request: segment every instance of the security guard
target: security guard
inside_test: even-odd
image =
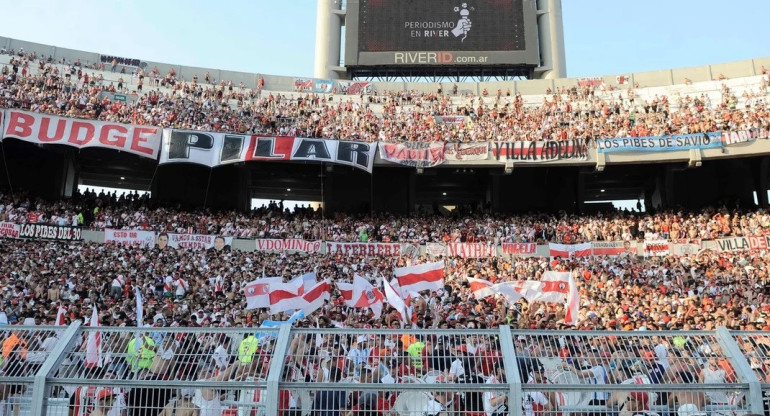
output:
[[[242,365],[251,365],[254,356],[258,348],[259,341],[254,334],[251,334],[241,341],[238,348],[238,359]]]
[[[137,337],[133,337],[128,344],[126,362],[130,367],[131,371],[135,373],[138,370],[150,369],[152,365],[153,360],[156,355],[155,348],[155,342],[151,337],[144,335],[141,347],[137,352]]]

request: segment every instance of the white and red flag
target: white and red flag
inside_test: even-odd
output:
[[[578,319],[578,315],[580,307],[580,303],[579,294],[574,276],[573,277],[571,273],[568,280],[569,282],[569,292],[567,296],[567,304],[565,316],[565,324],[573,326],[577,324]]]
[[[400,288],[402,294],[406,292],[419,292],[425,290],[437,290],[443,288],[444,284],[444,270],[445,268],[443,260],[438,262],[428,263],[407,267],[395,268],[394,272],[399,284]]]
[[[304,305],[302,298],[304,291],[304,285],[303,276],[299,276],[286,283],[277,283],[269,285],[269,313],[274,314],[290,310],[302,309]]]
[[[247,310],[259,308],[265,308],[270,307],[270,284],[283,284],[283,279],[279,277],[270,277],[255,280],[246,284],[243,289],[247,304],[245,309]]]
[[[329,300],[331,287],[329,280],[323,280],[325,281],[318,282],[312,287],[309,288],[301,297],[303,303],[302,307],[296,308],[302,310],[305,316],[307,316],[323,306],[325,302]]]
[[[94,306],[92,311],[92,315],[90,319],[87,342],[86,345],[86,353],[84,362],[84,366],[87,368],[102,367],[102,360],[101,331],[95,330],[100,326],[97,308]]]
[[[555,303],[564,302],[569,292],[569,279],[572,272],[560,272],[546,271],[539,282],[533,281],[537,283],[532,287],[528,287],[525,296],[528,302],[550,302]]]
[[[66,309],[60,304],[59,303],[56,320],[54,324],[56,326],[64,326],[66,323],[65,317],[66,313]]]
[[[382,293],[379,289],[375,288],[364,278],[355,274],[354,279],[352,293],[352,298],[353,306],[359,308],[369,307],[373,311],[376,318],[380,318],[382,311],[384,297]]]
[[[404,300],[401,296],[391,284],[385,279],[383,279],[384,293],[388,303],[394,308],[401,318],[401,321],[405,323],[405,324],[409,324],[411,318],[407,305]]]
[[[470,289],[475,299],[482,299],[496,294],[495,289],[493,283],[487,280],[468,277],[466,277],[469,283]]]

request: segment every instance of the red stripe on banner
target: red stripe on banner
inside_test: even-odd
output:
[[[271,305],[274,305],[284,300],[292,299],[301,295],[297,292],[294,292],[286,290],[272,290],[269,296]]]
[[[443,278],[444,271],[443,268],[441,269],[432,270],[421,273],[412,273],[404,275],[398,277],[398,281],[401,288],[404,289],[409,286],[425,282],[433,283],[441,281]]]
[[[311,302],[317,299],[325,294],[330,291],[330,285],[328,281],[324,281],[317,284],[309,291],[303,295],[303,299],[309,302]]]

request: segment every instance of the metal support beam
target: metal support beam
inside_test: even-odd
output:
[[[267,385],[266,392],[268,400],[266,411],[266,416],[279,416],[281,409],[278,408],[279,387],[289,345],[291,329],[291,325],[285,324],[280,327],[278,338],[274,349],[267,379]]]
[[[506,325],[500,327],[500,345],[503,362],[506,373],[506,381],[509,385],[508,404],[508,409],[520,409],[522,401],[522,388],[521,377],[510,327]]]
[[[762,391],[761,383],[753,371],[745,356],[729,331],[723,325],[716,328],[715,336],[720,345],[723,350],[724,356],[728,358],[738,377],[741,382],[748,383],[749,391],[746,399],[749,409],[749,413],[764,414]]]
[[[31,410],[30,414],[34,416],[43,416],[47,414],[47,399],[50,395],[46,391],[49,387],[46,383],[47,378],[51,377],[53,369],[57,367],[64,359],[66,354],[74,344],[74,341],[81,325],[81,321],[77,320],[68,327],[57,337],[58,341],[55,347],[50,353],[34,377],[34,381],[31,402]]]

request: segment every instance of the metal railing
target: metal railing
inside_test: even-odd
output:
[[[152,328],[84,327],[78,321],[67,327],[1,327],[3,361],[0,365],[0,415],[145,416],[256,416],[329,414],[340,415],[446,415],[623,414],[645,410],[664,415],[738,415],[764,412],[770,387],[770,333],[732,332],[720,327],[716,331],[636,332],[574,331],[513,331],[507,326],[489,330],[295,329],[285,325],[279,329],[245,328]]]

